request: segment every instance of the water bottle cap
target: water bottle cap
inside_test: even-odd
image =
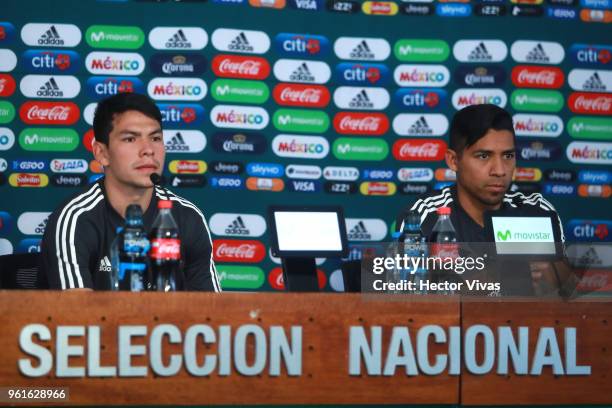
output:
[[[451,208],[449,207],[441,207],[437,209],[437,214],[440,215],[450,215],[451,213]]]
[[[138,218],[142,218],[143,213],[142,212],[142,208],[137,204],[131,204],[127,207],[126,212],[126,218],[129,219]]]
[[[158,201],[158,208],[161,209],[171,209],[173,206],[172,201],[168,200],[162,200]]]

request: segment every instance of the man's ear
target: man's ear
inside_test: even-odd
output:
[[[99,162],[102,166],[107,167],[110,165],[108,150],[108,146],[102,143],[95,140],[92,143],[92,149],[94,156],[95,160]]]
[[[452,170],[456,172],[457,172],[458,168],[458,163],[457,163],[459,159],[458,155],[455,151],[451,149],[447,149],[445,155],[445,160],[448,167]]]

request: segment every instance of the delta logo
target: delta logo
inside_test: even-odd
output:
[[[264,245],[260,242],[255,240],[218,239],[217,239],[213,241],[213,259],[217,262],[259,263],[264,259],[266,252]]]
[[[143,58],[140,54],[134,53],[104,52],[95,51],[87,55],[85,63],[87,70],[94,75],[122,75],[135,76],[141,74],[144,70],[145,66],[145,62]]]
[[[154,74],[159,75],[184,76],[189,76],[191,77],[202,74],[206,71],[207,61],[204,55],[187,53],[183,54],[170,55],[163,53],[155,54],[149,59],[149,68]]]
[[[612,143],[573,142],[572,142],[567,147],[566,151],[567,157],[571,163],[587,164],[610,165],[612,164]]]
[[[11,23],[7,22],[0,22],[0,45],[4,46],[12,42],[15,36],[15,28]]]
[[[573,90],[591,92],[608,92],[612,91],[612,71],[579,69],[574,69],[570,71],[568,78],[568,83]]]
[[[283,191],[285,187],[284,181],[279,178],[267,178],[249,177],[246,181],[246,186],[248,190],[253,191],[258,191],[279,192]]]
[[[493,66],[476,66],[478,67],[460,66],[455,70],[454,75],[455,82],[462,86],[477,87],[493,87],[502,85],[506,80],[506,72],[503,67],[491,65]]]
[[[207,90],[207,85],[202,79],[196,78],[168,78],[158,77],[151,80],[148,85],[147,90],[150,97],[156,100],[176,100],[197,101],[201,100],[206,96]]]
[[[276,103],[280,105],[287,106],[317,108],[321,108],[325,107],[329,104],[331,97],[329,90],[325,86],[315,85],[289,84],[277,84],[273,91],[273,97]]]
[[[512,82],[517,87],[555,89],[559,89],[564,83],[564,75],[561,69],[556,67],[540,67],[534,66],[518,65],[512,69]]]
[[[217,105],[211,110],[210,117],[212,124],[221,128],[232,128],[258,130],[265,128],[269,122],[269,116],[266,110],[262,108],[256,107],[233,105]]]
[[[507,105],[507,95],[502,89],[492,88],[476,89],[464,88],[460,88],[453,93],[452,100],[453,107],[458,110],[459,110],[467,106],[481,104],[493,104],[503,108]]]
[[[591,93],[575,92],[570,94],[568,101],[568,105],[571,111],[575,113],[579,113],[601,115],[612,115],[612,94],[598,93]]]
[[[22,53],[21,64],[28,73],[53,74],[71,74],[77,71],[80,66],[80,57],[75,51],[49,51],[29,50]]]
[[[138,78],[130,77],[107,77],[95,76],[89,78],[86,83],[88,95],[93,98],[99,99],[118,94],[119,93],[144,93],[145,90],[143,82]]]
[[[393,129],[395,133],[401,136],[414,136],[419,137],[428,136],[442,136],[448,131],[449,123],[447,117],[441,114],[398,114],[393,121]]]
[[[384,64],[366,63],[341,63],[336,66],[335,76],[337,81],[342,84],[351,85],[361,85],[366,86],[383,85],[388,83],[390,75],[390,71]]]
[[[392,152],[395,159],[401,161],[439,161],[443,159],[448,145],[443,140],[417,139],[400,139],[395,142],[393,146]]]
[[[377,61],[384,61],[391,55],[391,47],[387,40],[380,38],[346,37],[339,37],[334,43],[334,51],[337,57],[344,60]]]
[[[323,84],[328,82],[331,76],[331,71],[329,67],[325,62],[317,61],[297,60],[285,59],[281,59],[275,62],[273,69],[274,74],[277,80],[284,82],[310,83],[317,84]]]
[[[398,5],[394,2],[382,1],[365,1],[362,5],[362,10],[364,14],[369,15],[381,15],[392,16],[398,13],[399,9]]]
[[[49,184],[49,179],[46,174],[38,173],[14,173],[9,176],[9,184],[13,187],[29,187],[40,188],[45,187]]]
[[[270,66],[267,60],[263,58],[254,56],[245,56],[221,54],[214,57],[211,63],[214,74],[219,77],[261,80],[266,79],[270,73]]]
[[[20,109],[20,117],[23,122],[29,124],[66,125],[71,125],[77,122],[80,116],[80,111],[77,105],[71,102],[35,102],[31,101],[23,104]]]
[[[563,121],[560,117],[553,115],[520,114],[519,114],[515,114],[513,118],[515,132],[517,136],[546,137],[559,137],[563,131],[564,127]]]
[[[397,85],[403,87],[443,87],[447,85],[450,79],[450,74],[447,68],[442,65],[416,65],[402,64],[397,66],[394,72],[394,79]]]
[[[63,47],[76,47],[81,41],[82,35],[80,29],[75,25],[70,24],[40,23],[29,23],[24,25],[21,31],[21,38],[26,45],[32,46]]]
[[[331,48],[329,40],[325,36],[305,34],[281,33],[275,37],[275,50],[281,55],[301,57],[306,57],[325,56],[329,53]]]
[[[148,38],[149,42],[153,48],[161,50],[201,50],[208,44],[208,35],[204,29],[197,27],[155,27],[149,34]]]
[[[520,182],[537,182],[541,180],[542,176],[542,172],[539,168],[517,167],[514,172],[513,181]]]
[[[162,118],[162,123],[165,126],[178,126],[176,125],[193,126],[200,125],[204,120],[205,110],[200,104],[159,104],[157,105],[160,110]]]
[[[359,185],[359,190],[362,195],[371,196],[391,196],[395,194],[397,190],[397,186],[392,182],[364,182]]]
[[[385,114],[381,113],[342,112],[340,112],[335,115],[333,122],[334,128],[337,133],[351,135],[356,135],[379,136],[385,134],[389,128],[389,119]]]
[[[176,174],[204,174],[207,169],[207,165],[205,161],[199,160],[172,160],[168,165],[169,173]]]
[[[15,92],[16,88],[16,83],[12,76],[7,74],[0,74],[0,97],[9,97]]]
[[[80,92],[81,86],[79,80],[73,76],[67,76],[27,75],[20,81],[20,90],[24,96],[32,98],[38,98],[67,99],[76,97]]]
[[[447,94],[445,90],[431,89],[423,89],[401,88],[396,91],[394,98],[396,105],[401,109],[415,110],[422,111],[427,111],[435,109],[442,109],[445,107],[447,100]]]
[[[571,46],[569,51],[573,61],[581,65],[585,65],[606,68],[612,65],[612,45],[597,45],[575,44]]]
[[[249,54],[264,54],[270,49],[270,40],[268,36],[265,32],[259,31],[219,28],[212,33],[212,43],[215,49],[224,52],[231,52]]]

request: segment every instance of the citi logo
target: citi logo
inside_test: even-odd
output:
[[[449,124],[448,120],[443,114],[425,114],[421,115],[417,114],[399,114],[394,119],[392,125],[395,133],[401,136],[442,136],[447,132]]]
[[[163,130],[164,142],[166,152],[171,153],[198,153],[204,150],[206,146],[206,137],[201,131],[195,130]]]
[[[270,40],[267,34],[261,31],[243,30],[220,28],[213,32],[212,37],[212,44],[217,50],[229,52],[256,54],[262,54],[267,52],[270,47]]]
[[[203,121],[204,115],[204,109],[201,105],[195,104],[158,104],[162,117],[162,123],[166,125],[175,125],[182,124],[190,126],[198,125]]]
[[[385,65],[381,64],[355,63],[340,63],[336,69],[336,77],[339,82],[347,84],[374,85],[382,85],[389,81],[389,70]]]
[[[570,47],[570,52],[574,60],[581,65],[589,65],[606,67],[609,66],[612,60],[612,46],[598,45],[575,44]]]
[[[503,41],[499,40],[458,40],[453,47],[453,54],[458,61],[471,63],[478,62],[484,63],[493,62],[500,62],[506,59],[508,51],[507,47]]]
[[[139,93],[144,93],[144,85],[139,78],[129,77],[120,77],[116,76],[108,77],[97,77],[90,77],[87,81],[87,90],[89,95],[94,98],[107,97],[105,96],[115,95],[119,93],[130,93],[134,92]]]
[[[565,56],[565,52],[563,47],[561,44],[554,42],[542,42],[519,40],[512,44],[510,52],[513,59],[518,62],[536,64],[558,64],[562,62]]]
[[[276,36],[275,41],[277,51],[282,54],[301,56],[315,56],[319,55],[323,56],[329,52],[329,41],[323,36],[304,34],[299,34],[281,33]]]
[[[445,104],[447,97],[446,91],[435,89],[428,90],[422,89],[417,89],[403,88],[396,91],[395,98],[396,104],[401,108],[410,108],[414,110],[428,110],[441,107]]]
[[[391,52],[391,48],[388,42],[384,39],[370,38],[344,37],[339,37],[334,44],[334,50],[339,59],[352,60],[375,61],[383,61],[387,59]]]
[[[198,50],[203,49],[206,45],[208,41],[208,35],[204,29],[197,27],[155,27],[149,34],[148,38],[152,47],[156,49],[167,49]]]
[[[382,88],[369,88],[347,87],[338,87],[334,93],[334,101],[337,106],[342,109],[369,110],[380,110],[384,109],[388,106],[390,98],[386,89]]]
[[[21,30],[21,36],[24,43],[30,46],[66,47],[76,47],[80,42],[82,37],[81,32],[76,25],[69,24],[27,23]]]
[[[310,83],[323,84],[329,81],[331,75],[331,71],[329,67],[326,63],[318,61],[291,60],[287,59],[280,59],[274,64],[273,71],[276,78],[280,81],[287,82]]]
[[[64,74],[78,71],[80,59],[76,52],[70,51],[54,52],[56,51],[42,51],[28,50],[23,53],[22,58],[22,63],[27,71],[37,73]],[[0,65],[2,67],[8,63],[6,71],[13,70],[9,66],[15,67],[11,60],[13,60],[12,55],[6,55],[6,53],[0,53],[1,60]],[[16,65],[16,57],[14,62]]]

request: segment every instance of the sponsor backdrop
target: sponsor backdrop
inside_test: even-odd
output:
[[[552,0],[460,2],[359,2],[350,0],[216,0],[208,2],[167,3],[102,1],[65,1],[59,6],[46,1],[4,1],[0,29],[0,253],[37,251],[48,214],[68,195],[100,176],[101,167],[91,157],[91,126],[96,100],[120,92],[144,92],[156,100],[162,112],[167,155],[165,177],[169,188],[195,202],[208,217],[223,287],[232,290],[282,290],[280,262],[269,255],[265,211],[269,204],[343,204],[350,242],[389,240],[395,215],[419,194],[452,182],[453,175],[442,162],[448,139],[449,121],[456,110],[471,104],[487,102],[503,106],[513,113],[518,141],[517,187],[527,192],[542,192],[560,211],[569,241],[610,241],[610,182],[612,158],[612,54],[609,0]],[[338,259],[318,260],[320,286],[326,290],[343,290]]]

